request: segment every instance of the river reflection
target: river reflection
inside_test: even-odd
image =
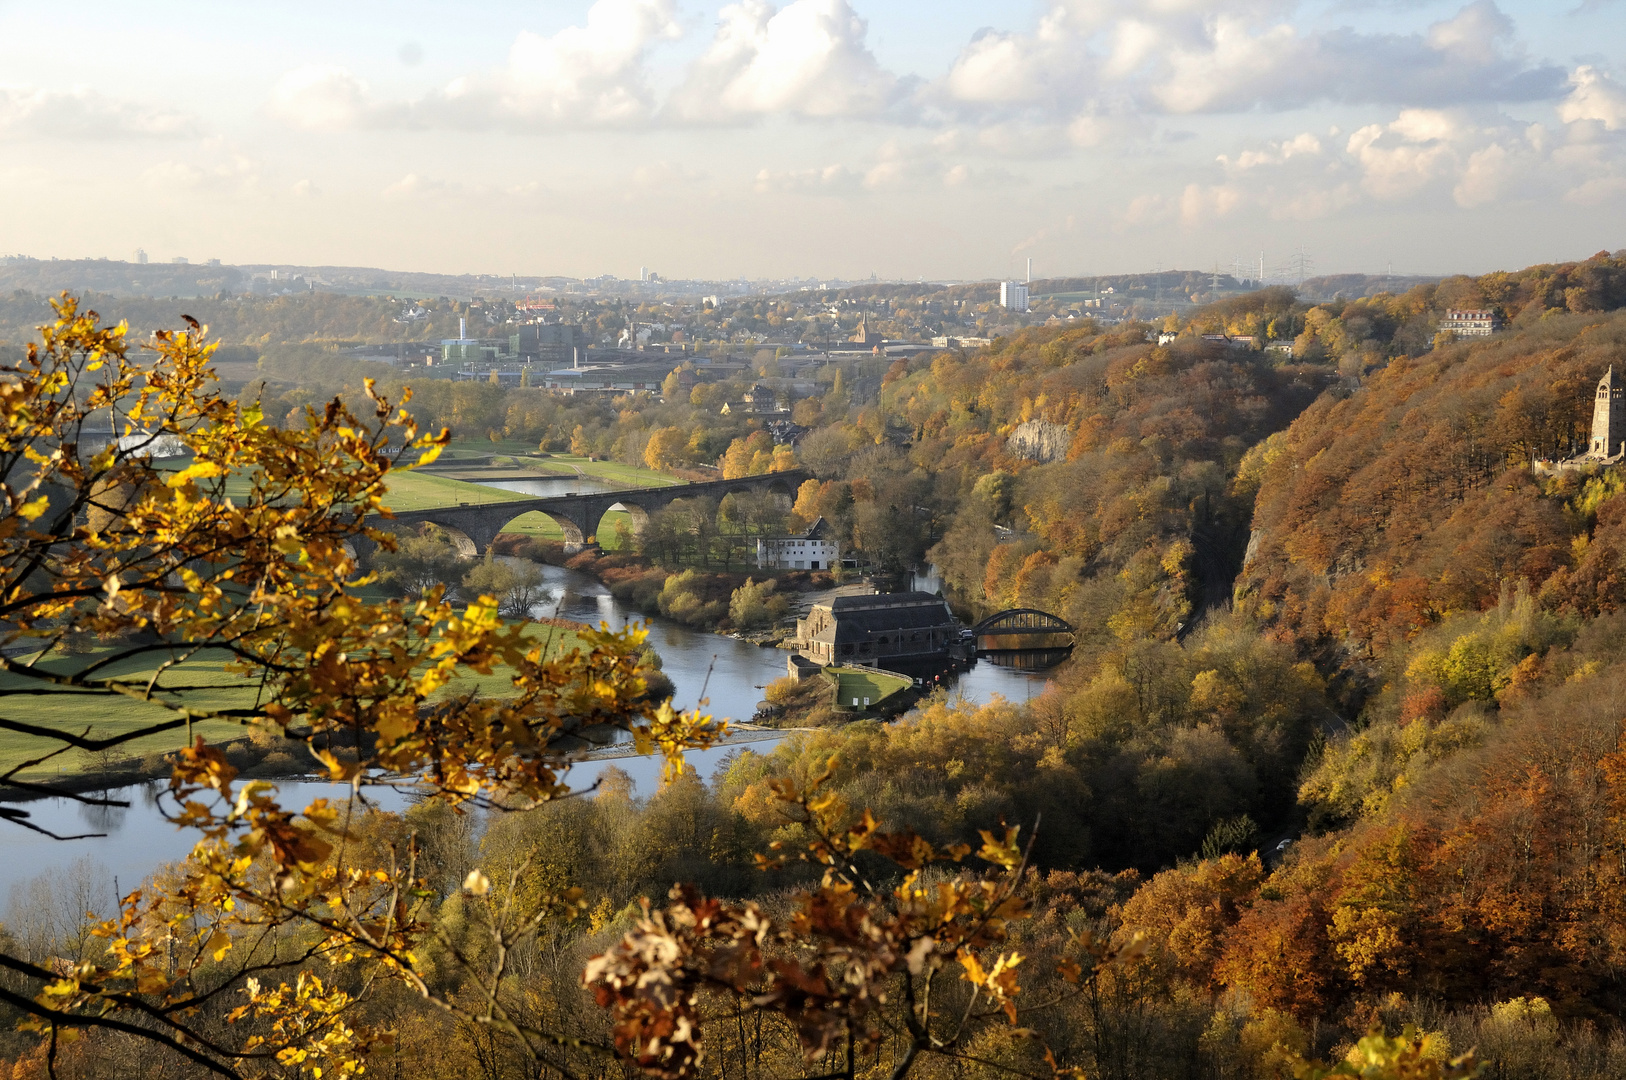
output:
[[[481,480],[480,485],[534,496],[549,497],[571,494],[594,493],[610,490],[610,486],[600,481],[580,476],[553,476],[512,480]]]
[[[87,806],[66,798],[42,799],[25,804],[32,823],[59,836],[103,835],[61,842],[8,823],[0,826],[0,902],[7,901],[13,887],[46,872],[62,870],[85,859],[104,880],[96,883],[109,898],[116,878],[123,894],[138,886],[156,867],[184,858],[199,838],[195,830],[177,829],[163,815],[176,812],[166,783],[137,784],[100,795],[130,802],[129,808]],[[654,794],[662,780],[660,759],[628,756],[588,760],[573,766],[566,780],[575,791],[590,788],[605,770],[616,767],[629,775],[639,796]],[[297,779],[275,779],[283,805],[301,809],[319,797],[342,803],[351,796],[348,785]],[[784,736],[774,736],[761,742],[720,746],[686,755],[686,764],[708,782],[735,755],[747,749],[767,754]],[[405,811],[419,799],[413,791],[384,787],[366,787],[363,794],[374,807],[393,812]]]

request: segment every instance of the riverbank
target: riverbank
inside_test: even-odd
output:
[[[852,668],[825,669],[800,679],[788,674],[765,687],[765,700],[753,719],[758,723],[784,730],[822,727],[862,720],[890,721],[904,716],[936,692],[965,696],[958,681],[972,676],[978,664],[950,658],[911,662],[901,670]],[[999,670],[993,665],[983,664],[984,669]],[[979,694],[972,697],[980,701],[984,697]]]
[[[7,788],[0,804],[23,804],[70,795],[100,794],[170,779],[177,758],[175,753],[128,759],[100,770],[66,775],[56,780],[34,784],[27,788]],[[282,780],[312,783],[327,782],[328,777],[317,768],[308,745],[292,738],[247,736],[211,743],[237,771],[237,780]],[[726,735],[712,743],[713,748],[779,741],[792,732],[809,728],[769,727],[749,722],[732,722]],[[600,747],[572,751],[571,760],[583,764],[651,755],[640,753],[631,741],[623,741]],[[355,756],[342,747],[333,747],[332,752],[342,760]]]

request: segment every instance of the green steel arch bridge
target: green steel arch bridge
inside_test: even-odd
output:
[[[1026,651],[1037,649],[1069,648],[1073,645],[1074,626],[1058,616],[1040,609],[1018,608],[998,612],[986,618],[970,629],[969,636],[979,643],[978,652],[1013,651]],[[981,648],[980,643],[984,637],[1020,636],[1030,642],[1009,650]]]

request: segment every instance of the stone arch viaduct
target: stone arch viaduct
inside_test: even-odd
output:
[[[719,499],[736,492],[775,492],[794,497],[797,487],[812,475],[800,469],[735,479],[544,497],[491,503],[465,504],[421,511],[399,512],[389,519],[368,522],[401,533],[411,533],[427,522],[444,530],[465,557],[482,557],[499,534],[515,519],[529,512],[542,512],[562,528],[567,550],[578,550],[596,530],[606,511],[623,508],[631,515],[635,531],[641,530],[649,514],[681,499],[708,496]],[[363,536],[351,540],[360,562],[367,565],[375,545]]]

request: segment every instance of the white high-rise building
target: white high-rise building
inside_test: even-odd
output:
[[[148,264],[149,258],[144,249],[139,248],[135,250],[134,261],[140,265]]]
[[[1028,287],[1025,283],[1012,281],[1003,281],[1000,286],[1000,305],[1006,309],[1026,313],[1029,309],[1029,298]]]

